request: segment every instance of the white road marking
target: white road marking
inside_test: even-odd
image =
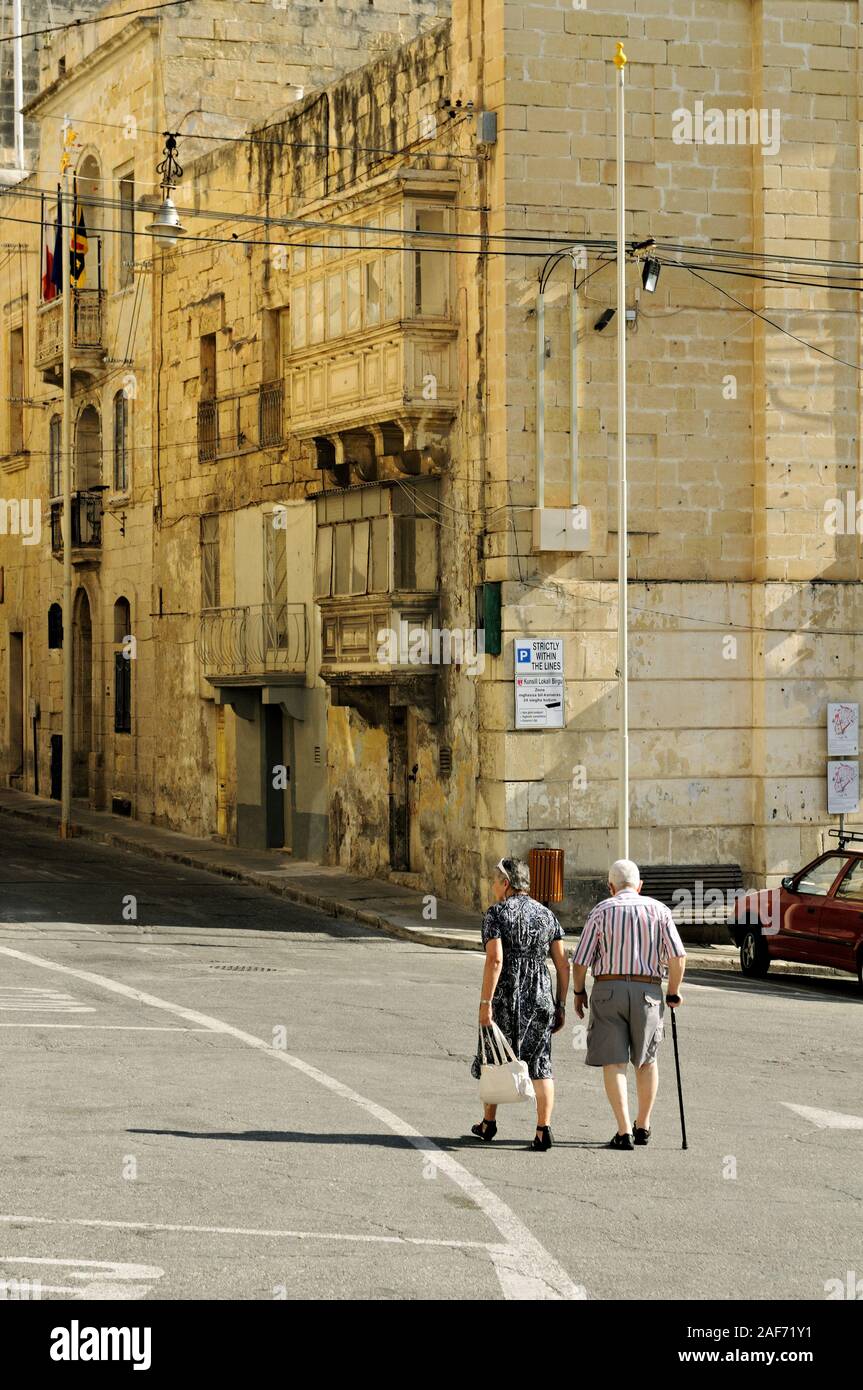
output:
[[[321,1070],[255,1036],[211,1016],[190,1010],[102,975],[61,964],[0,945],[0,953],[38,967],[78,979],[147,1006],[166,1011],[213,1032],[228,1035],[290,1067],[363,1110],[424,1154],[426,1159],[453,1181],[490,1220],[502,1237],[507,1255],[492,1259],[505,1298],[516,1300],[554,1299],[559,1300],[582,1300],[588,1297],[584,1288],[573,1283],[566,1271],[531,1233],[518,1216],[495,1194],[459,1162],[392,1111],[373,1102]]]
[[[40,1292],[67,1293],[80,1300],[139,1300],[145,1298],[150,1291],[152,1283],[161,1278],[165,1271],[159,1267],[138,1264],[46,1257],[6,1256],[0,1255],[0,1265],[23,1265],[68,1270],[68,1277],[77,1282],[70,1285],[45,1285],[38,1280]]]
[[[100,934],[102,929],[98,927],[70,922],[35,920],[11,919],[0,918],[0,930],[5,930],[9,928],[19,928],[30,930],[36,927],[41,927],[63,931],[86,932]]]
[[[47,1224],[157,1232],[226,1235],[259,1236],[266,1238],[412,1245],[457,1248],[473,1248],[489,1251],[498,1251],[504,1248],[489,1242],[387,1235],[311,1232],[292,1230],[191,1225],[83,1218],[62,1218],[0,1214],[0,1223],[15,1224]]]
[[[106,1031],[146,1031],[195,1033],[210,1032],[210,1029],[199,1027],[185,1027],[166,1025],[107,1025],[66,1023],[30,1022],[0,1022],[0,1028],[51,1029],[67,1030]]]
[[[56,990],[33,987],[9,986],[0,986],[0,1012],[31,1012],[35,1011],[72,1013],[95,1012],[95,1008],[81,1003],[68,993]]]
[[[826,992],[823,988],[818,992],[814,989],[800,989],[787,984],[786,980],[797,977],[771,976],[765,991],[765,998],[791,998],[815,1001],[826,999],[832,1001],[836,998],[835,994]],[[749,993],[746,987],[750,982],[744,976],[731,972],[723,972],[730,976],[729,983],[738,993]],[[686,990],[696,989],[708,992],[727,993],[727,987],[701,985],[687,977],[684,982]],[[836,977],[834,983],[844,983]],[[849,975],[848,982],[854,978]],[[805,977],[812,980],[816,977]]]
[[[807,1120],[820,1129],[835,1129],[858,1130],[863,1129],[863,1117],[784,1102],[781,1102],[784,1106]]]

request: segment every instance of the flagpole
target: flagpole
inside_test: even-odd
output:
[[[72,293],[70,265],[69,189],[68,166],[71,156],[69,151],[76,134],[64,123],[64,148],[61,161],[62,181],[60,198],[61,212],[61,257],[60,280],[62,300],[63,376],[63,408],[61,428],[61,452],[63,479],[63,689],[60,838],[66,839],[72,835],[73,700],[74,680],[73,653],[72,574],[72,430],[71,355]]]
[[[617,422],[618,444],[618,649],[619,717],[618,858],[629,859],[629,732],[628,683],[628,605],[626,405],[625,189],[625,67],[627,60],[622,43],[618,43],[614,60],[617,70],[617,131],[616,154],[617,182],[617,329],[618,381]]]

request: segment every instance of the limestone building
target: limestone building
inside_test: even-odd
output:
[[[329,70],[311,38],[328,19],[316,5],[258,15],[235,40],[215,0],[186,17],[105,22],[28,108],[41,133],[38,169],[1,210],[39,223],[37,194],[51,190],[61,116],[79,122],[79,185],[92,241],[101,239],[100,342],[76,345],[75,449],[82,543],[76,552],[76,789],[94,802],[170,826],[399,878],[432,894],[480,903],[495,858],[545,843],[565,850],[569,905],[593,891],[616,847],[616,364],[614,331],[600,326],[614,304],[614,44],[627,45],[627,238],[655,240],[662,273],[651,294],[635,257],[627,268],[629,381],[632,853],[643,864],[739,866],[746,880],[773,879],[815,855],[826,825],[826,702],[859,699],[859,540],[829,523],[832,500],[859,495],[860,394],[855,290],[846,273],[859,259],[860,10],[855,0],[724,0],[641,0],[628,14],[609,1],[453,2],[451,19],[431,5],[341,6],[346,32],[363,40]],[[45,791],[60,720],[59,654],[47,640],[60,577],[47,529],[40,546],[1,535],[0,742],[5,780]],[[56,305],[39,303],[40,232],[20,226],[21,249],[0,265],[7,401],[1,479],[4,498],[41,497],[47,518],[56,480]],[[561,727],[515,728],[514,644],[528,637],[563,639],[565,691]],[[168,252],[147,237],[163,129],[178,129],[183,178],[175,193],[187,234]],[[226,44],[245,43],[241,64],[258,60],[280,22],[306,67],[260,83],[229,72]],[[537,376],[543,361],[544,487],[537,480]],[[578,546],[554,536],[577,507],[590,523]],[[127,630],[137,639],[130,700],[121,641]],[[545,283],[543,352],[536,351],[539,278]],[[199,111],[179,79],[188,59]]]

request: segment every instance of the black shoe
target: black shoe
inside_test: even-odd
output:
[[[649,1128],[645,1128],[633,1125],[633,1137],[635,1146],[646,1146],[649,1142],[651,1131]]]
[[[616,1150],[633,1150],[634,1146],[632,1136],[628,1133],[624,1134],[615,1134],[611,1141],[605,1147]]]
[[[496,1121],[483,1120],[478,1124],[471,1126],[471,1133],[476,1137],[487,1143],[493,1140],[497,1132],[497,1126]]]
[[[537,1126],[536,1131],[536,1135],[532,1141],[527,1147],[529,1151],[540,1152],[546,1151],[552,1147],[553,1143],[553,1137],[549,1126]]]

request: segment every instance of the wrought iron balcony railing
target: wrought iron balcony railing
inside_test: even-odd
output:
[[[284,438],[283,415],[284,388],[281,380],[263,384],[259,389],[259,442],[261,446],[272,446],[280,444]]]
[[[102,543],[102,494],[100,490],[74,492],[72,496],[71,520],[72,524],[72,550],[98,550]],[[62,527],[63,509],[63,501],[52,501],[51,506],[51,549],[55,555],[62,553],[63,547]]]
[[[279,446],[284,440],[283,406],[284,402],[283,381],[273,381],[252,389],[199,401],[197,411],[198,457],[202,462],[237,453],[249,452],[259,448]]]
[[[308,629],[305,604],[282,603],[225,607],[203,610],[200,616],[198,632],[198,652],[206,674],[215,677],[305,672],[308,653]]]
[[[213,399],[199,401],[197,409],[198,461],[207,461],[215,459],[219,453],[218,408],[218,402]]]

